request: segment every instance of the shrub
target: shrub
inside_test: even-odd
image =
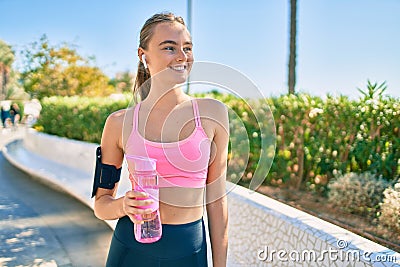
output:
[[[383,191],[390,186],[389,182],[371,173],[367,172],[362,174],[348,173],[331,180],[328,185],[328,200],[336,206],[348,212],[363,215],[368,215],[372,217],[375,217],[383,198]]]
[[[195,97],[206,97],[218,99],[229,107],[231,140],[230,146],[235,145],[234,152],[229,155],[230,163],[228,170],[228,177],[231,181],[249,183],[259,168],[268,166],[273,157],[273,163],[264,183],[269,185],[292,186],[296,189],[306,189],[323,195],[327,195],[327,184],[338,173],[354,173],[373,172],[393,182],[400,178],[400,104],[399,99],[384,97],[350,100],[345,96],[320,98],[305,94],[285,95],[263,99],[242,99],[230,94],[214,92],[196,94]],[[106,117],[116,110],[126,108],[132,95],[126,95],[125,100],[114,100],[110,98],[58,97],[43,99],[42,103],[43,109],[37,127],[47,133],[90,142],[99,142]],[[263,148],[267,158],[259,164],[262,142],[260,135],[268,139],[269,146]],[[269,109],[272,113],[274,123],[270,123],[272,119]],[[265,127],[271,125],[273,130]]]
[[[104,98],[98,97],[94,98],[82,97],[49,97],[42,100],[41,99],[42,109],[39,119],[34,127],[38,130],[51,134],[72,139],[82,140],[87,142],[100,143],[101,139],[102,131],[107,116],[120,109],[127,108],[130,100],[128,96],[121,99]]]
[[[395,187],[389,187],[383,192],[384,196],[383,202],[380,204],[381,212],[379,219],[379,222],[387,226],[395,231],[400,234],[400,181],[393,186]]]

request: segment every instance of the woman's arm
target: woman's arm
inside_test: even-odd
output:
[[[112,165],[119,169],[122,165],[123,159],[123,151],[120,143],[120,139],[122,131],[122,126],[121,119],[123,120],[124,111],[117,111],[109,116],[107,119],[103,130],[101,142],[102,156],[102,163]],[[113,189],[98,188],[95,198],[94,211],[97,218],[104,220],[110,220],[119,218],[125,215],[122,204],[123,198],[115,199],[118,186],[118,182]]]
[[[113,189],[98,188],[95,198],[94,211],[97,218],[104,220],[111,220],[120,218],[126,215],[130,217],[133,222],[140,223],[132,214],[141,214],[148,213],[150,211],[136,208],[138,206],[148,205],[153,201],[149,200],[136,200],[137,197],[145,198],[146,197],[145,193],[133,191],[126,192],[125,196],[119,198],[115,198],[118,186],[117,182]],[[124,122],[124,118],[127,111],[121,110],[111,114],[107,119],[103,131],[101,143],[102,157],[102,163],[112,165],[119,169],[122,165],[124,155],[122,141],[122,134]]]
[[[213,267],[219,267],[226,266],[227,259],[228,237],[228,213],[226,193],[226,182],[227,160],[229,136],[229,125],[227,109],[222,103],[215,101],[210,110],[213,110],[215,127],[212,149],[211,160],[208,170],[208,174],[206,192],[206,198],[208,222],[213,259]]]

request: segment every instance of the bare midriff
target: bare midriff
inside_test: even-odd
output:
[[[162,224],[183,224],[195,221],[203,217],[204,193],[204,188],[192,188],[172,187],[170,188],[160,188],[160,201],[159,205],[161,220]]]

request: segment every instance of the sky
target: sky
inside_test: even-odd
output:
[[[356,99],[361,96],[357,89],[366,89],[367,81],[381,83],[386,81],[387,87],[386,94],[398,98],[400,97],[400,0],[298,0],[296,91],[318,96],[330,94],[335,96],[344,95]],[[170,11],[187,19],[187,0],[176,0],[172,1],[158,0],[146,1],[138,0],[0,0],[0,38],[17,50],[39,39],[45,33],[52,44],[71,43],[77,46],[78,53],[86,57],[95,56],[97,65],[110,77],[121,71],[136,71],[139,32],[146,19],[158,12]],[[264,96],[277,96],[287,93],[287,69],[289,49],[289,0],[230,1],[226,0],[192,0],[192,23],[191,32],[193,40],[195,60],[200,61],[214,62],[234,68],[251,80]]]

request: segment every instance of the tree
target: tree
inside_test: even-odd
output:
[[[294,94],[295,92],[296,76],[296,46],[297,24],[297,0],[290,0],[290,37],[289,54],[288,75],[288,84],[289,94]]]
[[[13,99],[25,99],[28,97],[19,83],[18,84],[19,74],[13,69],[12,65],[14,62],[15,57],[14,52],[11,47],[6,43],[0,39],[0,100]]]
[[[125,72],[120,72],[116,73],[115,77],[110,80],[109,83],[110,84],[114,87],[115,87],[117,92],[119,93],[126,92],[132,92],[133,88],[133,83],[135,79],[134,75],[131,72],[127,71],[123,71]]]
[[[0,40],[0,93],[0,100],[2,100],[6,99],[7,91],[7,86],[10,80],[11,66],[13,64],[14,60],[14,54],[10,46],[4,42],[5,41]]]
[[[109,79],[98,67],[91,65],[90,61],[80,56],[75,49],[72,48],[66,43],[56,46],[51,45],[46,35],[43,35],[38,42],[31,43],[29,47],[21,52],[24,58],[22,67],[21,76],[25,90],[40,99],[46,96],[58,95],[63,96],[71,96],[75,95],[88,96],[105,96],[115,92],[114,88],[109,83]]]

